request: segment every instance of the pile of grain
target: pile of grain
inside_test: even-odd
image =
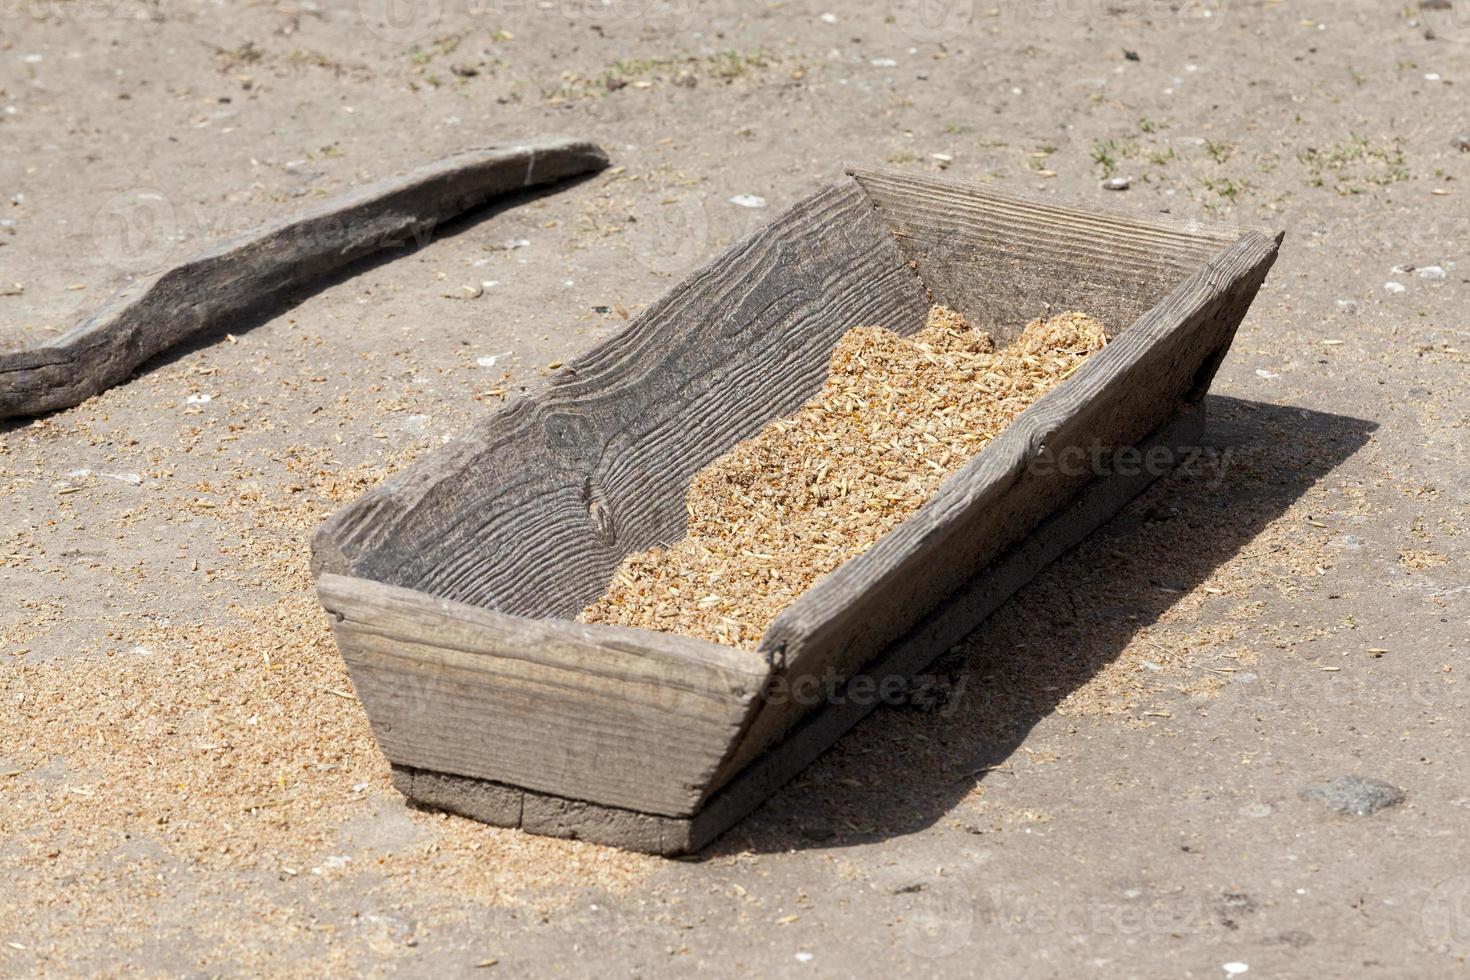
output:
[[[1107,342],[1101,323],[1075,311],[1030,323],[1014,343],[1001,349],[952,310],[935,306],[924,329],[907,339],[880,327],[856,327],[845,334],[832,354],[829,377],[821,391],[790,418],[777,420],[696,475],[688,492],[689,531],[680,542],[627,557],[606,593],[581,614],[584,621],[675,632],[735,646],[754,646],[776,615],[819,578],[865,550],[915,512],[948,476],[980,452],[1002,429]]]

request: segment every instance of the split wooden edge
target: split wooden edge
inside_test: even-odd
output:
[[[1003,189],[975,180],[850,163],[843,166],[843,173],[855,179],[866,190],[885,184],[905,185],[909,189],[923,187],[936,194],[957,196],[983,202],[1001,213],[1040,216],[1050,224],[1063,224],[1112,236],[1124,231],[1129,239],[1147,243],[1152,246],[1181,250],[1193,260],[1201,246],[1211,253],[1230,245],[1252,229],[1221,221],[1201,221],[1165,213],[1154,214],[1131,210],[1111,204],[1057,197],[1008,186]]]
[[[605,168],[609,158],[595,143],[565,137],[544,137],[465,151],[335,197],[301,214],[279,219],[215,244],[183,263],[139,278],[121,289],[98,310],[51,345],[0,355],[0,419],[69,408],[127,379],[149,359],[184,340],[266,310],[291,292],[374,252],[424,238],[436,226],[501,195]]]
[[[1071,502],[1042,523],[1032,534],[1002,555],[883,654],[837,688],[826,705],[804,717],[784,740],[761,755],[714,795],[692,817],[672,817],[579,800],[495,782],[393,764],[393,785],[415,804],[530,833],[579,840],[668,857],[697,853],[736,824],[824,753],[880,703],[876,697],[855,695],[858,685],[869,691],[882,691],[889,678],[911,679],[969,634],[1047,566],[1082,541],[1199,447],[1205,421],[1204,404],[1190,403],[1137,447],[1146,459],[1157,449],[1173,462],[1168,470],[1142,467],[1135,473],[1113,472],[1096,478]]]

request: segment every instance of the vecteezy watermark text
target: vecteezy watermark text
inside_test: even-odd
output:
[[[1190,478],[1201,479],[1208,488],[1216,489],[1225,479],[1234,455],[1233,447],[1222,449],[1206,446],[1179,446],[1154,445],[1144,449],[1134,446],[1112,447],[1095,445],[1068,445],[1056,451],[1046,450],[1035,455],[1028,465],[1028,472],[1034,476],[1093,477],[1162,477],[1171,473]]]
[[[865,674],[845,676],[830,669],[820,674],[809,674],[792,677],[783,673],[773,678],[764,690],[764,700],[771,704],[793,704],[805,707],[836,705],[888,706],[921,705],[932,708],[944,718],[955,711],[969,681],[963,673],[954,679],[940,674],[892,675],[876,676]]]

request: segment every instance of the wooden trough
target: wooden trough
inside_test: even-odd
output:
[[[667,854],[697,850],[740,819],[877,705],[886,678],[909,678],[969,632],[1035,574],[1161,476],[1200,435],[1203,396],[1276,255],[1281,236],[1117,214],[1002,193],[978,184],[856,168],[684,280],[613,338],[579,357],[547,384],[334,515],[312,540],[319,592],[351,676],[401,791],[414,800],[496,824]],[[896,531],[819,581],[780,614],[754,651],[679,636],[573,621],[605,589],[623,556],[683,537],[691,476],[774,418],[790,414],[822,386],[834,344],[850,326],[875,324],[912,335],[939,301],[1006,342],[1032,317],[1077,308],[1102,319],[1116,339],[1015,421]],[[1141,454],[1098,454],[1134,446]],[[829,697],[828,678],[846,681]]]

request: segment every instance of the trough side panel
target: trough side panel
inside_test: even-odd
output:
[[[402,794],[419,804],[445,810],[498,826],[521,828],[529,833],[587,841],[646,853],[673,856],[699,849],[693,837],[697,818],[674,818],[555,796],[473,778],[394,766],[392,783]]]
[[[1093,480],[1071,501],[993,561],[905,635],[857,672],[870,682],[859,687],[851,680],[835,687],[833,700],[802,718],[789,735],[727,781],[717,776],[720,789],[703,805],[695,821],[694,845],[698,846],[737,821],[826,750],[881,702],[874,692],[885,691],[894,679],[908,681],[973,631],[1044,568],[1088,536],[1166,473],[1162,468],[1104,473]],[[1203,402],[1188,407],[1141,443],[1140,450],[1178,463],[1199,446],[1205,415]]]
[[[1252,232],[1214,260],[1008,427],[993,443],[943,484],[919,512],[868,550],[819,581],[775,620],[759,647],[788,678],[848,675],[910,629],[925,613],[955,593],[992,558],[1021,539],[1095,477],[1093,459],[1113,460],[1112,449],[1132,446],[1187,404],[1203,397],[1211,377],[1275,257],[1277,242]],[[721,776],[728,777],[782,737],[809,707],[789,702],[763,705]]]
[[[1188,222],[1158,220],[1104,210],[1074,208],[1038,197],[995,192],[979,184],[885,170],[851,168],[934,297],[1002,339],[1009,340],[1031,319],[1075,308],[1098,317],[1113,334],[1132,323],[1216,253],[1239,238],[1240,231]]]
[[[671,291],[619,335],[580,357],[534,396],[477,424],[469,434],[359,500],[328,522],[314,539],[317,569],[353,574],[516,615],[571,618],[603,591],[624,555],[682,538],[687,526],[685,494],[694,473],[772,420],[795,410],[825,382],[831,350],[844,331],[856,325],[879,325],[910,334],[924,325],[928,297],[861,189],[847,179],[810,197]]]
[[[326,574],[318,585],[323,604],[332,616],[336,638],[381,750],[392,764],[494,781],[563,796],[670,816],[689,815],[748,718],[769,671],[758,656],[683,637],[573,623],[521,619],[359,579]]]
[[[696,851],[736,823],[822,753],[880,702],[871,692],[885,690],[893,680],[910,678],[968,633],[1046,565],[1085,537],[1163,473],[1146,470],[1128,474],[1112,473],[1097,478],[1073,501],[995,561],[913,630],[859,672],[871,682],[861,688],[848,681],[828,704],[804,718],[784,741],[762,755],[716,793],[690,818],[667,817],[540,793],[515,786],[394,765],[393,784],[409,799],[496,825],[666,855]],[[1199,403],[1146,439],[1142,449],[1180,460],[1198,443],[1205,411]]]

